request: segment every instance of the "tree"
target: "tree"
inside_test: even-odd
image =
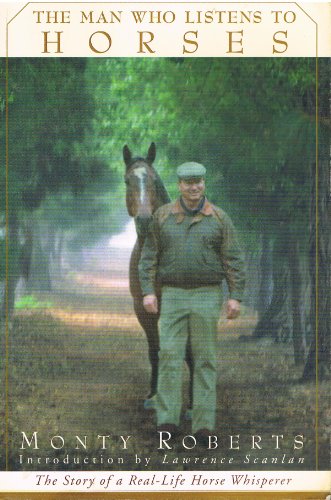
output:
[[[331,270],[330,266],[331,254],[331,237],[330,232],[331,210],[331,191],[329,165],[330,153],[330,108],[328,102],[328,90],[331,74],[329,59],[321,59],[319,63],[319,86],[318,131],[318,164],[312,163],[311,176],[312,195],[311,193],[310,244],[311,295],[312,338],[302,377],[304,381],[316,379],[316,376],[323,378],[330,373],[330,335],[331,313]]]
[[[88,183],[101,175],[102,165],[92,160],[94,151],[88,154],[83,145],[92,120],[93,111],[84,80],[86,61],[81,59],[13,59],[8,60],[7,84],[8,92],[8,170],[1,173],[1,187],[3,193],[8,182],[7,199],[7,206],[1,209],[7,211],[8,277],[7,282],[7,299],[3,298],[3,311],[7,300],[7,312],[10,313],[13,307],[17,280],[21,273],[21,263],[23,227],[29,232],[33,231],[35,237],[39,232],[35,221],[31,228],[31,215],[41,204],[47,194],[56,192],[69,186],[75,194],[81,192]],[[40,263],[44,262],[41,245],[40,251],[36,258]],[[4,142],[4,131],[0,139]],[[35,244],[34,253],[38,249]]]

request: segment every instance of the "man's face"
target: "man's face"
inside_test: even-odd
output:
[[[181,194],[184,201],[189,202],[196,202],[200,200],[204,194],[205,190],[205,183],[204,178],[191,178],[186,180],[181,179],[179,182],[179,190]]]

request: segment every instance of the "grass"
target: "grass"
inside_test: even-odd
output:
[[[33,295],[27,295],[16,301],[15,305],[15,309],[19,310],[26,309],[47,309],[52,307],[52,302],[48,301],[41,301]]]

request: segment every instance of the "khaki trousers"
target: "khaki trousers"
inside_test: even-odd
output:
[[[162,290],[162,296],[160,322],[160,342],[157,405],[157,424],[171,423],[179,425],[182,403],[182,385],[183,363],[185,356],[187,339],[190,338],[194,363],[192,433],[203,428],[215,429],[216,411],[217,352],[217,325],[220,313],[221,303],[221,291],[220,286],[207,286],[191,289],[184,289],[165,286]]]

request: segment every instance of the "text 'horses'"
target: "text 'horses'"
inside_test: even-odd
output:
[[[143,298],[138,276],[138,265],[143,245],[153,214],[157,208],[170,201],[169,196],[158,174],[152,165],[156,156],[156,148],[153,142],[149,148],[147,158],[133,157],[127,145],[123,147],[123,156],[126,167],[125,177],[126,189],[126,202],[129,215],[134,218],[137,234],[137,239],[131,255],[129,272],[130,290],[134,303],[134,309],[138,320],[145,332],[147,337],[151,370],[150,392],[145,403],[145,408],[150,409],[154,407],[152,397],[156,394],[157,384],[159,340],[158,323],[159,315],[146,312],[143,306]],[[186,360],[190,370],[190,407],[192,402],[192,362],[189,348],[187,351]],[[160,294],[156,286],[157,294]]]

